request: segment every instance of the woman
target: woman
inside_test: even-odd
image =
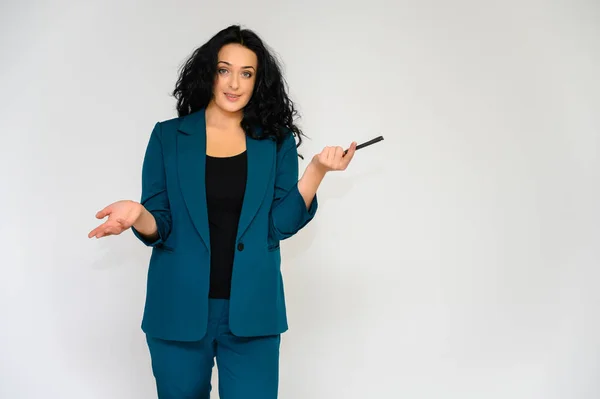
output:
[[[302,131],[292,122],[296,112],[286,92],[280,68],[259,37],[251,31],[232,26],[221,31],[194,52],[182,69],[173,94],[177,100],[178,117],[156,124],[150,136],[143,164],[141,201],[117,201],[98,212],[96,218],[107,220],[88,234],[90,238],[117,235],[130,228],[135,236],[146,245],[152,247],[142,328],[146,335],[159,398],[210,398],[212,366],[215,358],[219,372],[219,391],[221,399],[277,398],[280,334],[288,329],[280,264],[280,241],[291,237],[312,220],[317,209],[316,191],[327,172],[346,169],[355,152],[356,142],[351,144],[345,156],[343,147],[326,147],[312,159],[299,179],[297,146],[301,144]]]

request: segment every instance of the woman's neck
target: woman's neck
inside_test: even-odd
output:
[[[226,128],[239,127],[240,123],[243,118],[243,112],[242,110],[235,112],[228,112],[224,110],[211,100],[206,109],[206,121],[207,125],[220,128]]]

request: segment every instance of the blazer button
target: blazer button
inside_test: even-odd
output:
[[[237,249],[240,251],[243,251],[244,247],[244,244],[242,243],[238,243]]]

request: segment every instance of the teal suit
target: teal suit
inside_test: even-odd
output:
[[[187,116],[157,123],[150,136],[143,164],[141,202],[156,219],[159,238],[151,242],[146,240],[133,228],[133,233],[152,250],[147,279],[147,289],[142,328],[148,336],[162,340],[199,341],[206,335],[209,317],[210,242],[205,187],[206,129],[205,110],[201,110]],[[237,337],[251,337],[277,335],[288,329],[283,281],[280,266],[280,241],[293,236],[313,218],[318,207],[316,195],[307,209],[297,185],[299,175],[297,150],[294,138],[290,133],[280,146],[270,139],[259,140],[247,137],[248,175],[245,195],[238,228],[228,313],[230,331]]]

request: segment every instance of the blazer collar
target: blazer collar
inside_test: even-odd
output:
[[[206,123],[205,108],[184,117],[178,129],[183,134],[177,135],[177,161],[180,186],[186,205],[194,225],[209,251],[210,251],[210,237],[205,185],[206,137]],[[271,140],[257,140],[246,136],[246,146],[248,163],[246,189],[239,222],[237,237],[239,241],[254,218],[264,200],[268,185],[272,178],[272,170],[275,166],[276,152],[276,143]],[[257,128],[258,133],[261,128]]]
[[[181,122],[179,126],[179,131],[186,134],[202,133],[206,134],[206,119],[205,110],[204,108],[192,113],[187,115],[183,117]]]

